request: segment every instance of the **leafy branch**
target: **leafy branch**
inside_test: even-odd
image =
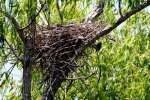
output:
[[[19,61],[23,62],[21,58],[16,54],[15,50],[11,44],[9,44],[9,42],[5,39],[6,44],[8,45],[11,51],[14,55],[16,57],[17,61]]]
[[[98,31],[97,34],[97,36],[93,39],[92,39],[91,43],[95,41],[97,39],[98,39],[103,36],[106,35],[112,31],[116,28],[122,23],[132,16],[132,15],[136,14],[136,13],[141,11],[143,9],[149,6],[150,4],[150,0],[147,0],[145,3],[141,4],[136,7],[134,7],[136,8],[124,14],[118,19],[116,23],[113,23],[115,24],[102,31]]]
[[[0,9],[0,12],[11,21],[19,35],[19,37],[20,37],[22,41],[24,41],[24,37],[23,30],[20,30],[20,26],[16,19],[7,12],[4,11]]]
[[[45,3],[41,5],[41,7],[37,13],[36,13],[34,17],[33,15],[33,17],[28,25],[20,29],[21,30],[23,30],[29,27],[35,20],[37,16],[39,16],[40,13],[45,6],[46,4],[46,0]]]
[[[15,18],[7,12],[4,11],[0,9],[0,12],[11,21],[15,28],[19,34],[19,36],[23,42],[24,40],[24,35],[23,30],[29,27],[34,21],[39,14],[42,10],[44,7],[46,3],[45,1],[44,5],[43,3],[41,7],[39,10],[36,14],[34,17],[33,15],[33,17],[28,25],[22,28],[21,27]]]

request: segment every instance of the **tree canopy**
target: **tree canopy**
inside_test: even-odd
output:
[[[127,99],[150,100],[150,30],[150,8],[148,7],[150,4],[150,0],[0,0],[0,99],[4,99],[21,100],[19,99],[29,100],[33,99],[38,100],[42,99],[45,100],[75,100],[81,99],[94,100],[118,100]],[[11,73],[19,73],[23,73],[19,77],[19,81],[15,80],[16,76]],[[68,56],[63,57],[68,49],[73,51]],[[65,67],[61,68],[62,71],[56,70],[57,66],[61,66],[64,65]],[[62,53],[58,52],[62,50],[64,55],[60,57]],[[60,60],[65,62],[52,62]],[[44,46],[47,42],[48,47]],[[51,82],[55,82],[54,86]],[[55,66],[54,71],[52,66]],[[52,56],[54,52],[55,56]]]

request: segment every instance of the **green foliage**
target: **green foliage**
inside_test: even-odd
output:
[[[67,95],[68,100],[73,99],[76,95],[77,97],[78,95],[79,99],[95,100],[102,100],[100,99],[109,100],[115,99],[119,100],[126,99],[132,100],[130,99],[136,99],[143,100],[148,99],[148,97],[150,93],[149,88],[150,90],[150,83],[149,85],[150,75],[149,77],[150,71],[149,72],[150,64],[150,37],[146,34],[138,34],[134,36],[133,37],[130,33],[123,39],[119,40],[115,42],[110,41],[112,40],[104,39],[102,40],[103,44],[103,47],[101,51],[97,53],[93,52],[93,49],[90,53],[88,50],[88,54],[92,54],[85,59],[86,63],[84,63],[85,67],[86,68],[83,68],[79,69],[78,75],[81,76],[88,76],[94,69],[97,73],[95,76],[91,77],[87,80],[76,80],[73,84]]]
[[[102,41],[102,49],[98,52],[91,48],[89,48],[85,51],[86,55],[79,59],[78,63],[83,66],[77,70],[77,74],[75,71],[70,77],[77,76],[75,77],[88,76],[93,73],[96,73],[90,77],[86,79],[79,79],[75,80],[66,94],[64,90],[67,83],[67,81],[63,83],[56,96],[57,100],[65,98],[67,100],[74,100],[76,96],[80,100],[84,99],[89,100],[122,100],[126,99],[133,100],[131,99],[144,100],[150,100],[150,55],[150,20],[149,22],[150,17],[149,13],[143,10],[124,23],[118,28],[111,33],[110,37],[114,39],[109,39],[109,36],[104,37],[97,41]],[[36,10],[40,5],[44,4],[44,0],[38,0],[41,2],[37,2],[36,0],[3,0],[0,3],[0,10],[7,12],[14,17],[15,17],[21,26],[22,27],[26,26],[30,20],[32,15],[35,15]],[[61,0],[60,10],[63,15],[63,19],[64,23],[71,22],[81,22],[82,20],[91,9],[92,4],[94,0]],[[23,45],[18,36],[14,27],[6,17],[4,21],[4,15],[0,12],[0,28],[0,32],[4,34],[8,42],[15,48],[18,55],[22,55],[23,51]],[[37,18],[37,23],[46,25],[43,21],[49,24],[56,24],[61,22],[58,10],[56,6],[56,0],[47,0],[48,9],[43,10]],[[23,98],[21,98],[21,83],[17,88],[19,87],[18,93],[14,92],[16,84],[12,78],[13,77],[9,77],[4,85],[0,87],[0,94],[5,93],[6,94],[5,99],[19,100]],[[119,16],[118,10],[116,11],[113,9],[117,7],[115,0],[107,0],[107,4],[105,9],[104,14],[99,20],[104,20],[109,24],[113,24]],[[18,61],[13,54],[10,54],[11,50],[6,48],[10,47],[5,44],[4,49],[4,53],[0,53],[0,85],[1,81],[6,79],[7,73],[3,74],[3,69],[5,64],[8,63],[8,57],[13,62]],[[37,70],[32,72],[33,76],[32,85],[32,99],[40,99],[42,94],[40,86],[41,73]],[[123,12],[127,11],[134,8],[138,4],[143,3],[143,0],[123,0],[122,8]],[[6,86],[12,84],[11,89]],[[18,62],[20,70],[21,68],[20,62]],[[11,4],[14,6],[7,6]],[[14,3],[9,3],[11,1]],[[6,90],[10,93],[4,91]]]
[[[102,49],[98,53],[92,49],[86,50],[87,54],[83,59],[82,57],[80,63],[81,63],[85,66],[77,70],[78,71],[77,76],[87,76],[91,74],[89,73],[96,72],[96,75],[91,77],[86,80],[75,80],[67,94],[67,100],[71,100],[75,98],[76,96],[80,99],[93,100],[122,100],[127,99],[131,100],[135,99],[142,100],[149,100],[150,98],[149,96],[150,92],[150,58],[150,34],[149,29],[147,29],[148,25],[150,24],[150,20],[142,20],[149,18],[148,13],[145,13],[141,12],[127,21],[120,27],[118,29],[114,30],[111,36],[114,40],[110,40],[107,36],[101,39],[100,41],[101,41],[103,45]],[[62,99],[65,94],[64,89],[65,91],[64,87],[61,91],[61,89],[58,91],[62,94],[60,97],[60,93],[58,96]]]

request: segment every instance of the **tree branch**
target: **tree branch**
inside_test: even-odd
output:
[[[34,23],[34,22],[36,18],[40,13],[46,4],[46,0],[45,3],[41,5],[41,7],[37,13],[36,13],[34,17],[33,15],[33,17],[28,25],[20,29],[21,30],[23,30],[27,28],[33,23]]]
[[[4,11],[3,12],[0,8],[0,12],[6,16],[4,17],[7,17],[12,23],[19,34],[19,36],[24,43],[24,35],[23,30],[29,27],[34,21],[36,17],[37,17],[44,7],[46,3],[46,1],[41,7],[35,16],[33,17],[28,25],[22,28],[19,26],[19,24],[15,18],[8,13]]]
[[[0,12],[6,16],[7,18],[11,20],[14,25],[15,28],[18,29],[20,28],[19,24],[13,16],[12,16],[8,13],[4,11],[3,12],[0,8]]]
[[[13,45],[9,44],[9,42],[5,39],[6,44],[8,45],[12,53],[13,53],[17,60],[23,62],[21,58],[20,60],[20,57],[16,54],[15,49],[11,46]]]
[[[119,13],[122,18],[122,10],[121,6],[122,0],[118,0],[118,3]]]
[[[103,11],[105,4],[105,0],[99,0],[99,2],[95,9],[90,13],[86,19],[84,19],[84,22],[95,22],[98,17],[103,13]]]
[[[4,17],[6,17],[11,21],[14,26],[16,30],[19,34],[19,38],[20,37],[22,41],[24,41],[24,37],[23,30],[20,30],[20,28],[19,24],[15,18],[8,13],[4,11],[3,12],[0,8],[0,12],[4,15],[6,16]]]
[[[135,8],[135,9],[128,12],[124,14],[123,15],[123,16],[119,18],[115,24],[113,26],[109,27],[106,29],[102,31],[98,31],[96,37],[93,39],[92,39],[91,43],[95,41],[97,39],[98,39],[103,36],[108,34],[109,33],[114,29],[118,27],[118,26],[129,18],[133,15],[145,8],[150,5],[150,0],[147,0],[145,3],[141,4],[136,7]]]
[[[5,73],[6,75],[6,79],[4,80],[0,83],[0,87],[1,87],[5,84],[8,79],[14,68],[17,64],[17,60],[7,71],[1,74],[1,78]]]
[[[56,0],[56,5],[59,15],[61,22],[62,25],[63,23],[63,11],[60,10],[59,1],[60,0]]]

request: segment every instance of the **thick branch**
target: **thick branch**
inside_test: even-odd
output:
[[[146,0],[148,1],[144,3],[139,5],[133,10],[130,11],[126,13],[121,17],[120,17],[116,23],[112,26],[107,28],[108,29],[102,30],[104,31],[97,32],[97,36],[91,41],[91,43],[95,41],[97,39],[98,39],[103,36],[108,34],[109,33],[114,29],[119,26],[119,25],[125,21],[133,15],[145,8],[150,5],[150,0]]]
[[[105,4],[105,0],[99,0],[99,3],[96,7],[88,16],[85,20],[84,22],[95,22],[98,17],[103,13],[103,11]]]

